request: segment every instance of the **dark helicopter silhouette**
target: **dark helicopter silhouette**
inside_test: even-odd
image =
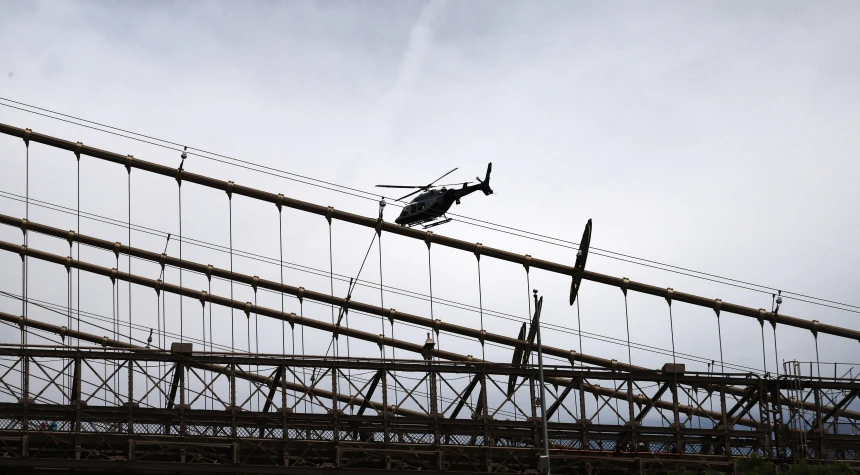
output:
[[[478,184],[472,185],[467,182],[463,183],[461,188],[445,188],[452,185],[433,185],[438,181],[458,169],[457,167],[425,186],[377,185],[377,187],[394,188],[417,188],[416,190],[398,199],[398,201],[419,193],[412,201],[403,208],[400,215],[394,221],[402,226],[413,226],[426,223],[424,229],[450,222],[451,218],[446,218],[440,221],[435,221],[445,216],[445,214],[454,203],[459,204],[461,199],[465,196],[480,190],[486,195],[494,193],[490,186],[490,176],[493,164],[489,162],[484,181],[477,177]]]

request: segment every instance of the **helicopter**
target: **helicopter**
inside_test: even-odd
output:
[[[419,193],[411,202],[404,207],[399,216],[395,219],[395,223],[410,227],[425,223],[424,229],[444,224],[452,220],[444,215],[454,203],[459,205],[462,198],[476,191],[482,191],[486,196],[494,193],[490,186],[490,176],[493,164],[489,162],[484,180],[476,177],[478,183],[473,185],[468,182],[463,183],[461,188],[446,188],[450,186],[454,186],[458,184],[440,185],[433,186],[435,183],[457,170],[456,168],[448,172],[427,185],[421,186],[389,185],[376,185],[377,187],[392,188],[416,188],[416,190],[398,199],[399,201]]]

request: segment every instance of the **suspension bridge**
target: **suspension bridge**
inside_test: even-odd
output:
[[[2,288],[3,296],[20,302],[20,313],[0,312],[0,321],[7,325],[0,349],[0,465],[4,471],[61,469],[190,473],[342,473],[481,472],[532,473],[546,469],[545,450],[552,473],[659,473],[678,468],[735,472],[738,458],[758,456],[779,464],[844,462],[860,472],[860,381],[852,370],[824,376],[819,365],[795,362],[788,347],[776,369],[753,372],[723,360],[723,346],[733,339],[718,332],[721,357],[704,371],[688,369],[674,347],[673,305],[695,306],[713,312],[719,328],[720,315],[731,314],[757,321],[763,330],[771,326],[777,351],[776,328],[791,327],[809,332],[818,349],[818,336],[826,334],[856,346],[860,331],[807,318],[710,298],[450,237],[385,221],[381,209],[378,217],[364,216],[173,167],[0,123],[0,135],[20,138],[28,172],[25,217],[0,214],[0,225],[22,231],[22,241],[0,240],[0,252],[20,256],[20,268],[4,267],[4,275],[20,274],[21,288]],[[582,280],[618,289],[620,297],[636,293],[667,302],[673,346],[665,365],[655,368],[632,364],[629,328],[625,348],[615,359],[589,354],[573,341],[565,348],[541,343],[538,330],[543,297],[573,302],[575,295],[530,295],[529,314],[515,335],[484,327],[484,303],[479,304],[480,328],[434,318],[430,249],[451,248],[462,259],[477,259],[479,276],[482,259],[504,262],[510,273],[537,270],[569,279],[574,290]],[[371,246],[378,244],[380,279],[375,283],[350,278],[345,296],[335,294],[333,268],[317,272],[328,280],[329,288],[306,288],[284,281],[283,230],[279,258],[266,257],[281,270],[277,280],[237,272],[233,266],[233,197],[242,197],[256,204],[323,217],[330,226],[337,221],[373,231]],[[80,232],[80,157],[90,157],[102,167],[124,167],[129,176],[127,241],[117,242]],[[132,245],[131,173],[174,179],[179,189],[179,255]],[[216,266],[182,256],[182,214],[182,188],[189,185],[225,192],[229,201],[229,266]],[[77,208],[60,207],[78,218],[74,231],[29,218],[29,206],[46,205],[29,197],[29,152],[36,145],[68,152],[77,162]],[[383,235],[423,242],[428,254],[430,316],[384,307],[384,297],[393,289],[382,284]],[[30,274],[32,266],[64,277],[67,300],[62,303],[33,298],[29,289],[47,284]],[[82,309],[80,291],[99,275],[98,296],[112,300],[110,316]],[[259,321],[280,322],[282,351],[260,351]],[[480,358],[439,343],[443,334],[480,343]],[[304,330],[323,335],[327,350],[305,353]],[[213,330],[213,308],[230,310],[230,329]],[[358,284],[379,290],[379,302],[361,301],[352,292]],[[114,266],[81,257],[81,245],[114,259]],[[395,338],[395,326],[421,329],[424,339]],[[331,308],[331,321],[309,315],[306,304]],[[161,269],[157,278],[133,269],[132,260]],[[380,322],[372,328],[349,319],[350,314],[372,317]],[[237,339],[236,322],[247,321],[245,349]],[[488,358],[484,346],[504,349],[505,359]],[[205,279],[206,289],[189,286],[182,275]],[[238,298],[233,286],[251,289],[253,301]],[[299,312],[285,310],[284,298],[296,300]],[[131,299],[148,287],[146,304]],[[126,321],[119,318],[121,302],[129,304]],[[552,359],[539,368],[537,353]],[[301,334],[301,353],[294,341]],[[55,251],[67,244],[68,254]]]

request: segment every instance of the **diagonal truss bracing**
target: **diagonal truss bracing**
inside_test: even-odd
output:
[[[574,267],[486,246],[401,226],[375,219],[354,214],[241,185],[137,159],[130,155],[122,155],[73,142],[0,123],[0,133],[74,152],[77,156],[86,155],[131,168],[135,168],[212,188],[298,210],[375,229],[423,241],[503,260],[560,274],[572,276],[577,272]],[[715,311],[735,314],[770,322],[810,330],[813,334],[824,333],[860,341],[860,331],[824,324],[817,321],[783,315],[686,293],[585,270],[581,273],[583,279],[617,287],[621,289],[644,293],[711,309]]]
[[[340,334],[381,345],[402,349],[423,355],[428,351],[424,346],[349,328],[272,309],[209,294],[203,291],[198,291],[127,273],[53,254],[28,248],[24,246],[0,241],[0,249],[55,263],[147,287],[223,306],[257,314],[329,332],[335,335]],[[632,398],[638,400],[643,398],[624,391],[583,384],[582,390],[600,396],[625,400]],[[430,354],[439,358],[455,361],[482,363],[486,362],[471,357],[451,352],[433,349]],[[680,412],[691,415],[715,418],[718,414],[699,408],[681,407]],[[665,409],[673,409],[673,403],[661,400],[654,402],[654,407]],[[847,418],[860,419],[860,415],[852,411],[843,411],[841,415]],[[726,393],[743,395],[743,389],[725,387]],[[741,425],[755,424],[752,420],[740,419],[734,423]],[[256,376],[255,381],[269,384],[271,378]],[[571,384],[568,380],[548,380],[547,382],[565,385]],[[514,340],[517,345],[532,345],[520,340]],[[545,353],[551,350],[564,351],[545,346]],[[432,323],[429,319],[414,316],[412,317]],[[0,313],[0,318],[19,318],[11,315],[4,317]],[[332,299],[324,294],[319,294],[321,298]],[[355,305],[352,301],[348,302],[344,300],[343,304]],[[654,372],[643,368],[639,372]],[[808,402],[810,408],[815,408],[814,404]],[[132,347],[127,343],[120,347]],[[115,243],[118,250],[123,246]],[[488,333],[484,333],[484,337],[488,339]]]

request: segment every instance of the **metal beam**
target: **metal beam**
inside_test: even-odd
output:
[[[169,167],[73,142],[0,123],[0,133],[99,159],[192,183],[298,210],[391,233],[472,253],[478,252],[482,255],[564,275],[573,276],[576,272],[574,267],[456,239],[402,226],[376,219],[362,216],[233,183]],[[652,295],[728,313],[759,319],[763,316],[762,310],[676,291],[670,293],[668,289],[585,270],[581,272],[584,279],[628,290]],[[779,314],[764,313],[765,318],[772,322],[860,341],[860,331],[820,323],[816,321]]]
[[[0,249],[55,263],[120,280],[183,296],[189,297],[219,305],[265,316],[329,332],[347,335],[355,338],[422,354],[427,351],[424,346],[369,333],[349,328],[345,329],[336,325],[313,319],[308,319],[293,313],[289,314],[272,309],[209,294],[203,291],[198,291],[127,273],[53,254],[0,240]],[[471,356],[433,349],[432,355],[453,361],[482,363],[485,361],[472,358]],[[627,400],[627,392],[587,385],[587,391],[604,396]],[[701,409],[690,408],[689,412],[713,417],[718,414],[711,414]],[[656,406],[666,409],[671,409],[673,403],[661,400]],[[568,380],[547,378],[548,383],[567,384]],[[860,414],[846,411],[842,415],[853,418],[860,418]],[[551,347],[543,347],[545,352],[565,352]],[[738,424],[754,424],[754,421],[744,420]],[[741,388],[732,388],[736,393],[744,393]],[[519,340],[514,340],[514,344],[527,344]],[[268,383],[268,378],[261,377],[264,383]],[[484,333],[484,337],[488,339],[490,334]],[[428,320],[421,317],[413,316],[417,319]],[[643,370],[648,374],[654,371]]]
[[[147,348],[108,338],[107,336],[99,336],[42,322],[31,318],[24,319],[23,317],[0,312],[0,320],[15,324],[45,331],[59,335],[62,332],[77,339],[90,342],[108,347],[126,349],[136,352],[160,353],[165,350]],[[284,381],[287,389],[298,392],[309,392],[319,397],[329,399],[335,398],[341,402],[364,403],[364,399],[338,393],[334,395],[332,392],[317,388],[310,388],[304,385],[288,381]],[[190,358],[184,357],[188,366],[215,372],[229,376],[233,374],[230,368],[224,366],[208,363],[203,363]],[[268,384],[272,378],[251,373],[236,373],[234,377],[258,383]],[[397,408],[396,413],[400,415],[416,417],[428,417],[426,413]],[[383,404],[371,401],[367,404],[379,411],[383,411]]]

